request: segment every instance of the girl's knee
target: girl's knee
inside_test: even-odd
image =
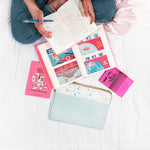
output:
[[[106,22],[110,22],[112,20],[116,13],[117,9],[116,10],[116,5],[114,1],[115,0],[92,0],[92,2],[95,14],[95,22],[105,23]]]
[[[15,23],[11,22],[11,28],[12,34],[15,40],[23,44],[30,44],[34,42],[40,38],[41,36],[37,30],[34,28],[36,27],[32,28],[27,25],[26,27],[23,23]]]
[[[24,0],[12,0],[11,11],[11,29],[13,37],[17,40],[15,41],[17,41],[24,44],[29,44],[34,42],[41,37],[40,33],[37,30],[34,25],[35,24],[28,24],[22,23],[22,20],[25,19],[31,19],[32,17],[27,8],[24,2],[22,1]]]
[[[17,37],[14,33],[13,35],[14,39],[20,43],[23,44],[29,44],[33,43],[38,39],[34,39],[29,37],[30,38],[26,38],[18,36]]]

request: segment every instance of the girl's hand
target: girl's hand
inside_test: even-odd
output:
[[[82,0],[82,4],[84,9],[84,13],[87,18],[90,14],[91,18],[91,23],[90,21],[91,25],[93,23],[95,19],[95,15],[92,4],[91,0]]]
[[[51,34],[53,34],[49,31],[46,31],[43,26],[43,18],[44,14],[43,16],[43,11],[39,9],[37,5],[36,4],[35,0],[24,0],[24,2],[26,5],[28,9],[31,14],[33,19],[35,20],[39,20],[39,22],[37,23],[35,23],[35,27],[36,27],[40,34],[47,38],[51,38]]]
[[[35,26],[41,35],[42,35],[47,38],[51,38],[51,34],[53,34],[49,31],[45,30],[44,26],[43,25],[43,11],[38,8],[39,9],[37,9],[30,11],[33,19],[35,20],[39,20],[39,22],[38,23],[34,23],[35,25]]]

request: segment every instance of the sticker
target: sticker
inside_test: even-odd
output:
[[[102,43],[102,41],[100,37],[98,37],[93,39],[92,39],[78,44],[80,51],[80,52],[82,56],[92,53],[99,51],[104,49],[104,47]]]
[[[50,61],[51,61],[52,66],[54,67],[58,65],[71,60],[75,58],[72,48],[69,49],[63,53],[59,55],[56,55],[52,49],[51,47],[50,49],[46,50],[47,53]]]
[[[81,72],[77,63],[77,61],[73,61],[75,62],[72,62],[58,68],[54,69],[55,72],[57,77],[60,84],[61,85],[69,82],[78,78],[82,77],[82,76]]]
[[[84,62],[86,69],[88,75],[102,70],[110,67],[108,60],[106,55],[105,55],[101,57],[100,57],[87,61]]]

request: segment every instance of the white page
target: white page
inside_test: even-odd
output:
[[[72,46],[74,43],[73,39],[72,38],[68,32],[65,28],[61,21],[59,16],[58,16],[57,12],[54,13],[49,15],[45,17],[44,18],[44,19],[49,20],[54,20],[54,22],[45,22],[44,24],[44,28],[47,30],[52,32],[52,38],[47,38],[48,43],[49,42],[56,54],[60,54],[61,53],[65,50]]]
[[[101,37],[104,48],[104,52],[106,53],[110,66],[110,68],[116,67],[116,63],[113,53],[112,49],[110,45],[109,40],[106,33],[103,25],[99,25],[98,28],[98,33],[100,36]]]
[[[83,77],[87,76],[86,68],[85,67],[84,62],[81,55],[78,45],[77,44],[72,47],[72,48],[78,63]]]
[[[64,64],[60,64],[54,67],[53,67],[51,62],[46,51],[47,50],[51,48],[48,43],[47,41],[46,43],[45,43],[38,45],[38,49],[39,51],[45,66],[46,66],[46,69],[49,76],[53,84],[54,88],[58,88],[64,86],[64,85],[68,85],[70,83],[80,79],[83,78],[83,74],[82,75],[82,77],[78,78],[68,82],[69,83],[65,83],[61,85],[56,74],[55,69],[59,67],[63,66],[69,63],[76,61],[78,61],[77,58],[71,60],[63,63]],[[82,71],[79,63],[78,63],[81,73],[82,73]],[[76,58],[76,54],[74,52],[74,54]]]
[[[49,60],[48,56],[46,52],[46,50],[50,48],[49,44],[48,43],[44,43],[40,45],[39,44],[38,49],[41,55],[42,59],[43,60],[46,67],[46,69],[49,75],[50,79],[52,82],[54,87],[59,87],[59,83],[56,76],[54,69],[50,61]]]
[[[116,66],[115,60],[110,46],[109,44],[109,40],[107,38],[107,34],[106,36],[105,30],[103,26],[104,25],[99,25],[98,28],[98,30],[94,33],[90,35],[91,39],[95,38],[94,35],[95,34],[97,34],[99,38],[100,36],[104,47],[104,49],[103,50],[90,53],[91,54],[87,54],[83,56],[82,56],[78,46],[77,43],[74,47],[73,45],[73,50],[77,57],[77,59],[78,63],[81,68],[82,73],[84,77],[91,76],[94,74],[94,73],[88,75],[86,69],[86,67],[84,63],[87,60],[84,58],[89,57],[90,57],[91,60],[92,58],[93,57],[91,56],[96,55],[97,59],[99,56],[100,58],[99,53],[103,53],[103,55],[106,55],[108,59],[110,66],[110,68],[112,68]],[[83,41],[87,41],[85,38]],[[98,72],[94,72],[96,73]]]
[[[78,42],[95,31],[97,30],[97,25],[96,27],[95,23],[91,24],[90,23],[91,18],[89,17],[82,16],[80,11],[75,2],[73,1],[75,0],[68,0],[64,5],[64,7],[60,7],[62,8],[58,9],[58,13],[62,21],[69,32],[76,43]]]

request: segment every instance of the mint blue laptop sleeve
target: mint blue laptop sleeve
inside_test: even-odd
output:
[[[50,120],[58,121],[71,124],[83,126],[91,128],[99,129],[103,129],[105,124],[109,108],[110,104],[110,102],[111,101],[107,100],[111,98],[103,91],[99,91],[101,92],[97,94],[104,93],[102,94],[106,96],[104,98],[103,96],[103,100],[96,100],[92,98],[95,96],[92,96],[88,97],[82,94],[81,90],[77,90],[80,91],[80,96],[77,96],[77,91],[72,93],[71,95],[69,92],[69,94],[62,91],[61,92],[56,90],[51,96],[51,101],[50,105],[49,112],[48,116]],[[79,86],[76,86],[72,91],[75,89],[79,88]],[[88,92],[85,91],[85,89],[84,88],[83,92],[87,94]],[[90,88],[84,87],[88,91],[89,91]],[[70,90],[72,88],[66,88]],[[102,98],[100,97],[98,96],[97,98]],[[90,92],[93,94],[93,91]],[[64,91],[65,89],[65,88],[63,89]]]

